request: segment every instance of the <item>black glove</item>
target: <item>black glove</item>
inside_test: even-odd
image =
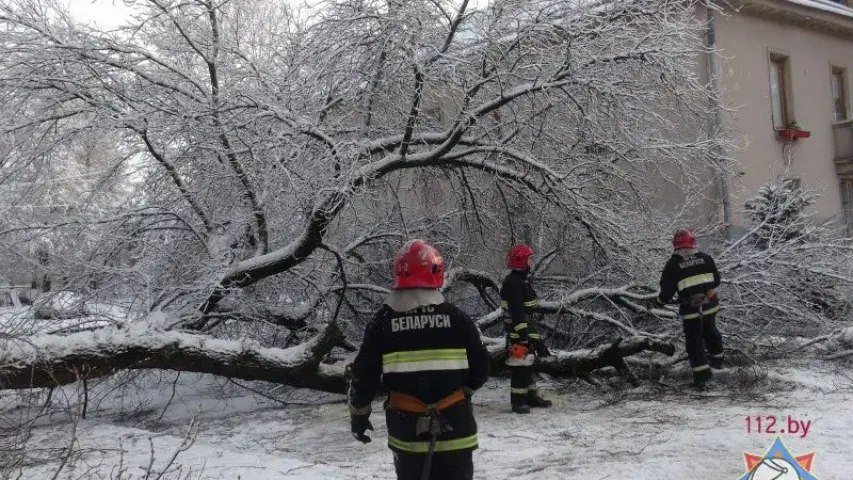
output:
[[[366,444],[371,442],[371,438],[365,435],[366,430],[374,430],[372,425],[369,419],[369,415],[351,415],[351,431],[354,438],[361,442]]]
[[[536,340],[532,343],[534,343],[534,348],[538,357],[549,357],[553,355],[551,353],[545,344],[540,340]]]
[[[464,397],[465,395],[466,400],[470,401],[472,399],[473,395],[475,392],[475,390],[470,388],[466,386],[467,387],[463,387]]]

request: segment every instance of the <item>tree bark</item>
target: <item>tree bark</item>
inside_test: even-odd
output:
[[[343,335],[336,325],[330,324],[324,331],[304,344],[286,349],[265,348],[243,342],[214,339],[199,335],[174,332],[135,332],[131,330],[109,329],[93,332],[83,332],[67,336],[45,335],[12,342],[0,350],[0,389],[48,388],[109,375],[122,370],[155,369],[204,373],[251,381],[263,381],[341,394],[347,391],[347,367],[352,356],[336,364],[322,364],[324,356],[343,340]],[[556,352],[554,361],[537,361],[532,368],[536,371],[558,376],[581,376],[610,365],[635,382],[623,358],[648,350],[672,356],[676,349],[671,343],[648,337],[639,336],[616,340],[611,344],[588,350]],[[501,339],[484,338],[492,358],[491,373],[499,376],[505,369],[506,353]]]
[[[318,390],[341,392],[343,375],[328,367],[320,369],[320,364],[324,356],[344,339],[337,325],[331,324],[321,333],[304,344],[286,349],[265,348],[245,342],[213,339],[205,336],[174,332],[138,332],[111,328],[65,336],[51,335],[31,337],[5,345],[0,356],[0,389],[20,389],[64,385],[87,379],[102,377],[124,370],[155,369],[205,373],[246,380],[258,380]]]
[[[536,372],[544,373],[556,376],[580,377],[603,368],[612,367],[637,387],[638,382],[625,361],[625,358],[645,351],[651,351],[670,356],[675,354],[676,348],[672,343],[662,340],[645,336],[635,336],[626,338],[619,338],[608,345],[602,345],[593,349],[564,352],[554,352],[554,360],[543,360],[537,359],[532,368]],[[509,369],[505,365],[507,354],[504,348],[490,347],[492,358],[491,367],[493,376],[496,372]]]

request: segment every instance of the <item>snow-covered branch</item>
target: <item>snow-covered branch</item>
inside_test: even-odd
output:
[[[287,349],[265,348],[255,342],[247,341],[220,340],[204,336],[173,331],[157,331],[144,326],[140,327],[117,328],[111,327],[64,336],[44,335],[4,340],[0,362],[1,389],[21,389],[39,387],[51,387],[104,376],[123,370],[154,369],[207,373],[246,380],[259,380],[321,390],[339,390],[339,386],[329,387],[327,377],[318,373],[321,360],[343,337],[335,325],[328,326],[323,332],[306,343]]]
[[[72,334],[67,336],[42,335],[4,341],[3,353],[0,357],[0,389],[47,388],[105,376],[124,370],[156,369],[205,373],[238,379],[263,381],[336,393],[346,393],[346,363],[329,364],[321,363],[323,358],[343,337],[335,325],[329,325],[321,334],[298,346],[286,349],[264,348],[253,342],[221,340],[194,334],[155,330],[106,328],[97,331]],[[555,360],[539,361],[534,366],[535,370],[561,376],[578,376],[606,367],[614,367],[623,372],[629,372],[623,358],[647,351],[673,356],[675,347],[668,342],[644,336],[633,336],[593,349],[567,352],[555,351]],[[491,375],[500,375],[506,359],[506,352],[500,340],[484,338],[492,359]]]
[[[561,314],[570,313],[611,324],[628,333],[633,334],[639,333],[637,330],[620,322],[605,314],[578,308],[576,305],[602,297],[627,306],[636,313],[643,313],[653,315],[662,318],[676,318],[677,314],[673,311],[647,307],[629,301],[631,300],[650,302],[656,297],[656,293],[640,293],[631,290],[637,286],[631,284],[616,288],[590,288],[578,290],[565,295],[558,301],[543,299],[535,309],[535,313],[546,314]],[[478,319],[478,325],[482,328],[488,328],[500,322],[501,310],[497,309]]]

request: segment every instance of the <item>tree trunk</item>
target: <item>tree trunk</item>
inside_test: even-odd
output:
[[[155,369],[204,373],[251,381],[263,381],[341,394],[346,393],[348,360],[333,364],[321,363],[326,354],[343,341],[343,335],[333,323],[317,336],[302,345],[286,349],[265,348],[245,342],[214,339],[200,335],[175,332],[149,332],[110,328],[64,336],[54,335],[35,336],[21,341],[11,341],[0,350],[0,389],[19,389],[56,386],[109,375],[122,370]],[[635,382],[623,358],[648,350],[672,356],[676,349],[671,343],[648,337],[637,336],[619,340],[595,349],[567,352],[555,352],[555,361],[534,363],[534,370],[558,376],[580,376],[605,367],[612,366]],[[500,375],[505,369],[506,353],[501,339],[484,338],[492,358],[491,375]]]
[[[205,373],[246,380],[258,380],[320,390],[343,392],[343,374],[330,367],[319,368],[323,357],[344,338],[337,325],[329,325],[324,331],[304,344],[287,349],[265,348],[245,342],[213,339],[205,336],[176,332],[143,332],[110,328],[64,336],[54,335],[35,336],[21,341],[12,340],[0,350],[0,389],[20,389],[38,387],[52,387],[105,376],[124,370],[155,369]]]
[[[602,345],[593,349],[564,352],[554,352],[554,359],[545,361],[537,360],[532,367],[534,371],[557,376],[565,376],[580,377],[606,367],[612,367],[637,387],[638,382],[625,361],[625,358],[645,351],[650,351],[664,354],[668,356],[674,355],[676,348],[672,343],[647,336],[635,336],[626,338],[620,338],[608,345]],[[489,352],[493,354],[491,364],[492,374],[509,369],[505,365],[507,354],[505,349],[492,346]]]

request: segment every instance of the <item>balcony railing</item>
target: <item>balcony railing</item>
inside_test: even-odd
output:
[[[847,121],[835,124],[833,134],[834,138],[835,156],[835,163],[839,175],[848,176],[853,176],[853,120],[847,120]]]

